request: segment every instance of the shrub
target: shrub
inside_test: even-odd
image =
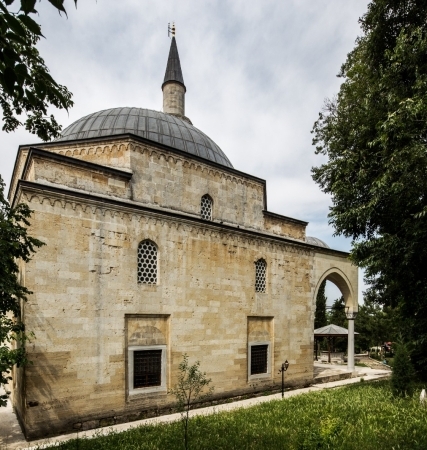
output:
[[[407,396],[412,396],[413,392],[413,386],[414,370],[410,358],[409,351],[404,343],[398,343],[393,363],[393,370],[391,380],[391,386],[393,395],[402,397]]]
[[[189,412],[194,403],[200,402],[212,394],[213,387],[210,387],[207,391],[203,392],[206,387],[210,384],[211,380],[206,377],[206,373],[200,371],[200,362],[196,361],[193,365],[189,365],[188,355],[184,353],[183,359],[179,366],[178,382],[170,392],[171,394],[175,395],[177,401],[177,405],[181,413],[184,432],[184,447],[187,450],[189,445],[188,438]]]

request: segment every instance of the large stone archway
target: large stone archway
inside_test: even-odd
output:
[[[346,273],[338,267],[331,267],[322,274],[318,281],[315,289],[314,298],[316,298],[319,288],[322,282],[326,280],[331,282],[336,285],[342,294],[344,298],[346,307],[357,312],[358,309],[357,292],[358,291],[354,292],[354,289],[350,280]]]
[[[313,302],[313,317],[316,306],[316,298],[319,288],[323,281],[327,280],[335,284],[342,294],[345,302],[346,315],[348,320],[348,348],[347,367],[349,371],[354,372],[354,320],[358,311],[358,268],[352,264],[348,259],[337,261],[327,255],[317,255],[316,262],[314,269],[316,284],[314,289]]]

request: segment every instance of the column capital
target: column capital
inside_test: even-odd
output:
[[[347,320],[352,320],[356,319],[356,317],[358,313],[358,311],[350,310],[350,307],[346,307],[346,312],[345,312]]]

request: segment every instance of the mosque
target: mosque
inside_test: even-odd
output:
[[[115,108],[96,112],[73,122],[54,142],[19,146],[8,197],[12,204],[27,203],[33,212],[29,233],[45,243],[28,264],[20,266],[20,282],[33,292],[22,308],[22,319],[35,337],[27,346],[30,364],[13,370],[13,404],[28,439],[136,420],[170,410],[176,401],[169,392],[177,381],[178,368],[184,354],[212,379],[213,398],[217,400],[279,388],[281,381],[280,366],[287,359],[286,385],[305,385],[313,379],[313,331],[316,292],[325,278],[336,284],[342,292],[350,315],[357,310],[358,273],[344,252],[331,249],[319,239],[306,236],[307,222],[268,211],[265,180],[235,169],[223,150],[185,116],[185,86],[176,40],[173,35],[163,85],[163,112],[136,107]],[[349,366],[353,350],[349,345]]]

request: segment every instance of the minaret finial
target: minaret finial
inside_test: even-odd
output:
[[[172,38],[175,37],[176,33],[176,29],[175,24],[176,23],[172,22],[172,27],[169,22],[168,25],[168,36],[169,38],[172,34]]]

